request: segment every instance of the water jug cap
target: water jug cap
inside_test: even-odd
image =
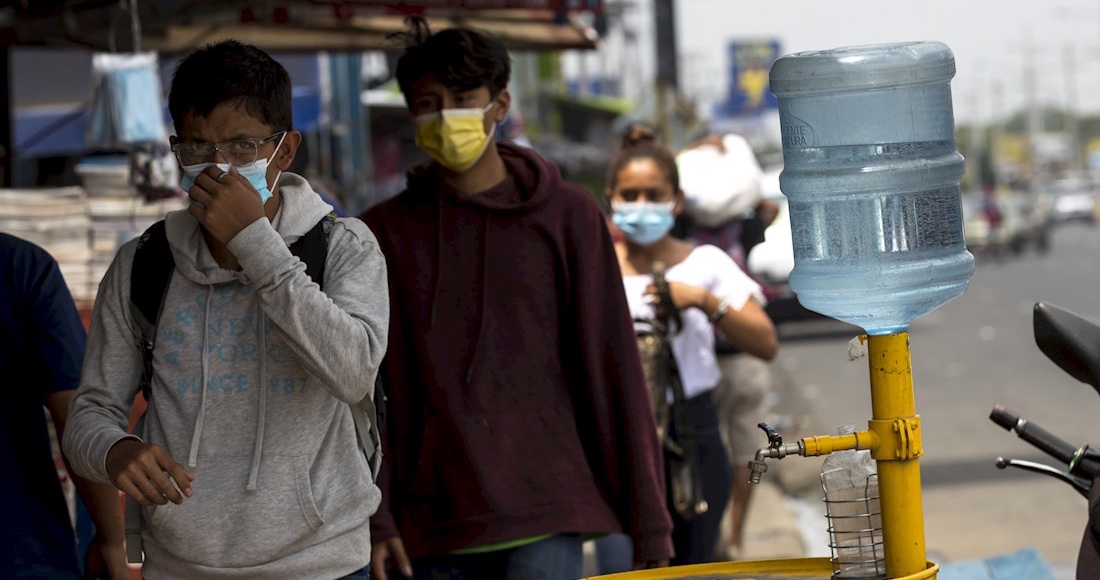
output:
[[[843,47],[827,50],[800,52],[782,56],[773,65],[770,72],[770,90],[778,96],[797,96],[804,93],[843,92],[866,90],[950,80],[956,72],[953,54],[944,43],[930,41],[910,42]]]

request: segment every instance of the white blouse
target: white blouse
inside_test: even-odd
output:
[[[701,245],[696,247],[686,259],[666,270],[666,279],[671,282],[679,282],[698,287],[703,287],[719,298],[728,298],[730,310],[740,311],[750,298],[755,298],[762,306],[765,301],[760,286],[739,268],[735,262],[722,250],[712,245]],[[714,328],[703,311],[697,308],[681,310],[682,329],[672,341],[672,349],[680,372],[685,398],[691,398],[716,387],[721,376],[714,349]],[[654,309],[644,291],[652,282],[652,274],[624,276],[624,286],[632,318],[653,319]]]

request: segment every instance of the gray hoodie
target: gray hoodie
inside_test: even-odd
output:
[[[389,306],[385,262],[373,234],[360,220],[339,219],[331,230],[323,293],[305,272],[305,264],[287,249],[331,210],[300,176],[284,173],[280,179],[281,207],[274,220],[257,219],[227,244],[243,268],[237,272],[219,268],[208,249],[197,221],[186,211],[171,212],[166,219],[167,236],[177,265],[160,320],[154,358],[153,395],[139,434],[144,441],[160,445],[195,476],[192,496],[181,503],[143,508],[144,576],[151,579],[172,578],[337,578],[364,567],[370,560],[369,516],[375,512],[381,497],[360,450],[349,405],[368,395],[386,348]],[[122,246],[101,283],[93,314],[80,386],[72,402],[63,444],[76,472],[96,481],[108,481],[105,459],[111,446],[124,437],[143,364],[136,340],[140,334],[128,308],[131,266],[137,240]]]

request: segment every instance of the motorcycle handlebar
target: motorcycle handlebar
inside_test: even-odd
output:
[[[1100,463],[1094,457],[1078,458],[1075,462],[1075,457],[1083,451],[1042,427],[1021,417],[1014,412],[1000,405],[996,405],[990,415],[990,419],[1004,429],[1016,432],[1018,436],[1066,465],[1074,465],[1073,473],[1091,480],[1100,474]]]

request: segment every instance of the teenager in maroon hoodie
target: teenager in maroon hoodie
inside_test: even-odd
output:
[[[491,135],[509,110],[509,55],[499,40],[468,29],[450,29],[431,35],[422,21],[413,21],[407,50],[397,63],[397,78],[416,127],[417,144],[435,160],[409,172],[407,190],[362,215],[377,235],[388,264],[391,301],[390,348],[382,367],[389,395],[382,485],[385,499],[373,521],[373,577],[384,579],[392,568],[417,578],[559,580],[581,576],[582,542],[588,537],[621,530],[633,537],[637,567],[663,566],[672,554],[669,516],[665,507],[661,456],[616,256],[599,206],[590,192],[562,180],[556,166],[529,149],[496,142]]]

